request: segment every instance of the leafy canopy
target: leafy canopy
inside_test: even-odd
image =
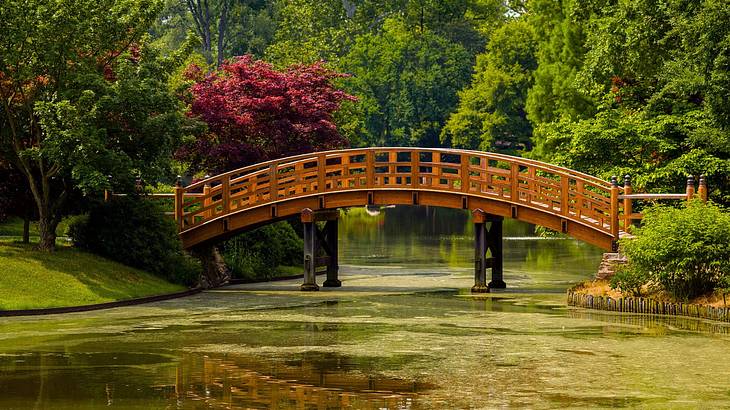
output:
[[[536,53],[537,39],[530,25],[524,19],[515,19],[503,25],[493,33],[485,53],[478,55],[471,86],[459,92],[459,107],[450,117],[441,133],[441,139],[447,146],[488,151],[501,148],[529,148],[531,144],[532,126],[529,122],[525,110],[525,102],[528,91],[533,83],[533,72],[537,68]]]
[[[161,3],[156,0],[7,0],[0,9],[0,100],[0,153],[23,174],[38,210],[42,249],[53,249],[56,227],[68,197],[77,189],[87,193],[109,188],[122,191],[131,189],[135,178],[157,179],[164,173],[172,150],[183,133],[182,105],[168,90],[166,79],[176,63],[175,55],[164,57],[147,45],[146,31],[160,11]]]
[[[400,19],[387,19],[382,33],[359,36],[349,54],[343,57],[341,65],[352,77],[347,79],[346,87],[359,97],[358,115],[353,119],[360,122],[356,138],[366,145],[395,146],[422,146],[427,147],[440,146],[439,133],[448,115],[457,102],[457,93],[468,81],[471,69],[470,57],[464,48],[430,31],[412,32]]]
[[[223,65],[221,69],[205,76],[201,75],[191,89],[190,114],[206,123],[209,131],[201,135],[181,150],[178,155],[192,163],[194,167],[212,172],[225,170],[271,159],[309,152],[338,148],[346,145],[347,141],[341,136],[333,120],[333,114],[343,102],[355,98],[334,87],[331,80],[343,76],[323,67],[321,63],[293,66],[283,71],[277,71],[270,64],[245,56]]]

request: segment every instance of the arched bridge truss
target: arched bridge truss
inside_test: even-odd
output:
[[[630,184],[625,187],[576,171],[533,160],[494,153],[462,150],[414,148],[367,148],[320,152],[285,158],[249,166],[221,174],[175,190],[175,215],[184,247],[188,249],[215,242],[238,233],[279,220],[301,214],[305,227],[316,230],[317,214],[329,214],[323,220],[333,220],[328,210],[369,205],[426,205],[470,210],[474,215],[475,226],[481,227],[475,239],[477,250],[477,275],[491,265],[494,287],[501,283],[501,219],[506,217],[544,226],[610,251],[615,249],[616,241],[625,234],[624,228],[641,215],[631,213]],[[312,231],[309,258],[312,272],[316,267],[315,243],[318,235],[326,246],[327,238],[336,250],[336,232],[328,235]],[[500,253],[498,260],[478,257],[487,249]],[[684,194],[664,194],[668,197],[685,198]],[[476,287],[487,285],[477,277]],[[336,281],[336,268],[330,267],[327,272],[333,271]]]

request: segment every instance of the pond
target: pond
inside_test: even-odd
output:
[[[91,408],[308,408],[317,409],[340,408],[393,409],[525,407],[539,408],[643,406],[653,408],[723,407],[730,401],[730,338],[726,325],[693,320],[595,312],[565,307],[565,288],[594,274],[602,251],[576,241],[562,238],[535,238],[529,225],[505,220],[505,291],[473,296],[468,291],[473,283],[471,224],[465,212],[432,208],[402,207],[373,210],[352,209],[340,223],[341,288],[304,293],[298,291],[299,280],[232,286],[181,299],[104,311],[41,317],[0,319],[0,408],[86,409]]]

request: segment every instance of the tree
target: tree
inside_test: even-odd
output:
[[[432,147],[440,145],[439,133],[449,114],[457,104],[457,92],[467,84],[471,71],[472,62],[469,55],[463,47],[427,30],[421,33],[411,31],[400,19],[387,19],[382,33],[359,36],[349,54],[342,58],[341,67],[353,76],[346,81],[346,87],[361,99],[359,111],[353,120],[362,122],[361,127],[347,126],[359,130],[359,139],[368,145],[395,146],[421,146]]]
[[[613,175],[631,174],[636,186],[651,192],[683,192],[687,176],[706,174],[710,182],[712,199],[720,203],[728,203],[730,187],[730,139],[726,133],[716,127],[706,113],[696,112],[685,115],[671,115],[651,116],[645,112],[611,108],[604,108],[593,118],[576,122],[565,120],[540,126],[535,133],[536,150],[531,154],[564,166],[608,179]]]
[[[185,0],[194,22],[195,31],[201,39],[201,46],[203,54],[206,58],[209,65],[213,63],[213,49],[214,33],[217,28],[217,35],[215,39],[217,42],[217,65],[219,66],[223,63],[224,57],[223,51],[226,46],[226,36],[228,25],[229,12],[231,8],[231,4],[233,0],[219,0],[215,1],[212,8],[209,0]]]
[[[144,0],[54,0],[50,3],[44,0],[7,0],[0,9],[0,81],[1,112],[0,151],[26,179],[38,213],[39,249],[50,251],[55,249],[56,230],[69,196],[78,190],[87,194],[110,188],[122,192],[132,189],[136,178],[157,179],[166,172],[172,150],[182,135],[183,116],[180,103],[168,90],[166,79],[176,60],[172,58],[164,59],[146,45],[144,35],[160,9],[160,2]]]
[[[206,69],[220,66],[226,58],[238,55],[250,54],[259,58],[263,56],[267,47],[273,42],[278,23],[276,2],[264,0],[165,0],[165,5],[156,22],[150,29],[150,33],[154,39],[155,44],[172,51],[183,47],[185,42],[192,40],[205,60]]]
[[[582,47],[586,50],[582,67],[576,78],[582,78],[583,93],[598,103],[595,114],[586,117],[566,115],[540,124],[535,131],[536,148],[532,156],[605,177],[629,173],[633,175],[639,187],[652,191],[682,191],[686,175],[708,174],[712,199],[723,204],[730,204],[730,125],[727,121],[725,101],[730,92],[727,70],[730,52],[730,6],[726,2],[669,2],[663,7],[655,7],[654,2],[620,2],[603,8],[589,7],[580,18],[586,40]]]
[[[340,134],[333,120],[333,114],[343,101],[355,99],[332,85],[332,80],[343,76],[326,69],[319,63],[306,66],[293,66],[283,71],[277,71],[270,64],[244,56],[223,65],[218,71],[199,77],[197,83],[191,87],[190,115],[200,119],[207,124],[209,132],[198,136],[196,140],[180,150],[179,156],[191,162],[193,167],[211,172],[221,171],[262,161],[309,152],[343,147],[348,143]],[[193,66],[190,72],[197,72]]]
[[[554,121],[564,117],[578,119],[590,117],[594,112],[594,104],[588,92],[581,88],[579,74],[584,62],[584,56],[586,51],[584,25],[575,15],[587,5],[571,0],[565,0],[557,2],[553,0],[535,0],[527,3],[529,11],[527,16],[540,42],[537,53],[538,66],[534,74],[534,85],[528,92],[525,109],[533,125]]]
[[[506,23],[494,32],[484,54],[478,56],[471,86],[459,92],[459,107],[449,118],[441,133],[441,141],[449,146],[471,149],[491,150],[495,148],[500,148],[512,151],[519,148],[529,149],[531,145],[532,127],[527,118],[525,107],[526,95],[533,83],[533,73],[537,66],[535,55],[537,41],[531,26],[525,19],[520,18]]]
[[[308,63],[325,60],[338,66],[340,58],[348,54],[360,36],[376,35],[382,32],[385,22],[392,19],[400,19],[405,30],[415,33],[431,32],[463,47],[469,54],[471,60],[482,49],[491,32],[505,17],[506,8],[500,0],[278,0],[276,6],[279,20],[274,43],[266,50],[267,57],[278,65],[286,65],[296,63]]]

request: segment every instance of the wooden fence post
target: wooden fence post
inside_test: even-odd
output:
[[[206,182],[203,188],[203,207],[206,208],[211,205],[212,201],[210,194],[211,188],[210,183]],[[206,210],[203,215],[205,219],[209,219],[212,216],[213,212],[212,210]],[[206,178],[207,180],[207,175]]]
[[[623,212],[624,210],[624,231],[629,232],[632,222],[632,202],[631,198],[624,197]],[[625,175],[624,182],[624,195],[626,196],[631,195],[633,191],[631,183],[631,179],[630,175]]]
[[[687,179],[686,193],[687,201],[691,201],[694,197],[695,193],[695,184],[694,177],[690,175]]]
[[[708,199],[708,191],[707,187],[706,176],[704,175],[700,175],[698,191],[699,196],[702,201],[706,203]]]
[[[174,190],[175,219],[177,223],[179,231],[182,231],[184,227],[184,211],[183,207],[184,193],[184,189],[182,185],[182,178],[178,175],[176,183]]]
[[[619,197],[619,189],[617,180],[617,176],[611,176],[611,188],[610,193],[611,197],[610,214],[610,221],[611,233],[613,237],[614,243],[613,242],[614,251],[616,251],[616,243],[619,239]]]

